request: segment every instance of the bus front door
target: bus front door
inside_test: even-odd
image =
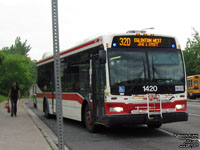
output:
[[[93,113],[96,122],[102,122],[104,117],[105,112],[104,109],[104,99],[105,81],[105,64],[101,64],[98,57],[96,56],[92,58],[92,90],[93,108]]]

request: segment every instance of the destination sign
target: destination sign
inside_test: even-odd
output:
[[[134,48],[138,47],[138,48],[142,47],[146,47],[168,48],[176,48],[176,46],[175,39],[173,38],[168,37],[148,36],[116,36],[113,38],[112,47],[114,48],[125,47],[129,48],[134,47]]]

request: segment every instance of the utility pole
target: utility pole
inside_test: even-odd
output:
[[[55,82],[56,100],[56,105],[57,123],[57,128],[58,144],[59,150],[64,150],[64,145],[63,128],[63,119],[62,102],[62,94],[61,96],[62,90],[61,85],[61,81],[60,70],[61,72],[60,63],[60,55],[59,38],[59,33],[58,16],[58,5],[57,0],[52,0],[52,20],[53,38],[53,42],[54,60],[54,74]]]

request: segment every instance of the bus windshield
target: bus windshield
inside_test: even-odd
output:
[[[173,84],[184,84],[184,70],[182,57],[181,52],[180,50],[168,49],[133,49],[129,48],[123,49],[124,48],[118,49],[109,49],[108,51],[108,55],[110,75],[110,84],[112,88],[112,86],[121,85],[127,86],[139,84],[152,83],[157,85],[162,84],[168,85]]]

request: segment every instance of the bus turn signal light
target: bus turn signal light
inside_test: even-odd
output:
[[[117,100],[117,97],[112,97],[111,100]]]
[[[186,96],[184,95],[180,95],[181,98],[182,96],[182,98]]]
[[[107,49],[109,46],[109,44],[107,42],[106,45]]]

